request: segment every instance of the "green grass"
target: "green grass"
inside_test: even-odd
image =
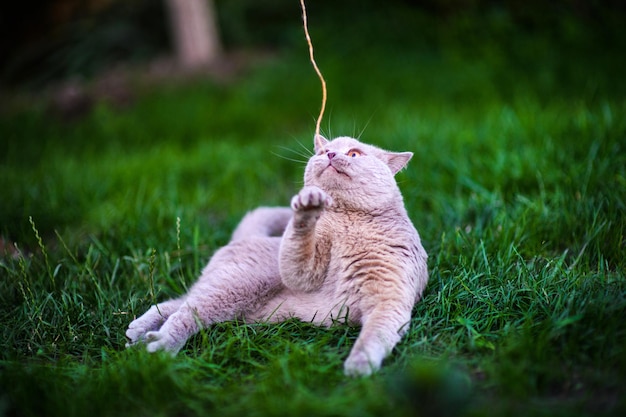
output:
[[[327,135],[350,134],[389,149],[416,153],[408,168],[397,176],[410,214],[429,253],[430,284],[413,314],[412,328],[376,376],[353,380],[342,375],[342,364],[359,331],[343,325],[324,330],[295,320],[275,325],[224,323],[196,334],[177,357],[124,348],[126,325],[155,302],[184,292],[246,211],[258,205],[285,205],[301,185],[305,147],[309,148],[320,92],[303,44],[293,42],[273,61],[253,68],[234,84],[219,85],[203,80],[190,85],[166,85],[144,92],[130,109],[118,110],[102,105],[82,120],[62,123],[38,108],[3,117],[0,124],[0,233],[18,245],[19,255],[0,254],[0,415],[251,415],[619,415],[626,411],[626,259],[626,97],[621,77],[626,66],[618,58],[623,36],[597,49],[584,27],[573,22],[562,35],[521,31],[500,15],[434,23],[422,15],[395,8],[386,16],[405,28],[392,31],[371,16],[349,28],[340,25],[342,13],[312,29],[319,63],[329,84],[329,109],[323,125]]]

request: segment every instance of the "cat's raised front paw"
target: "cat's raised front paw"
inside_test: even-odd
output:
[[[291,202],[291,206],[294,211],[300,211],[320,209],[332,205],[332,198],[317,186],[306,186],[297,195],[292,198]]]

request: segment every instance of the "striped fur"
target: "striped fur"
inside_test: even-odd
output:
[[[291,200],[291,211],[285,208],[260,208],[246,215],[234,233],[231,242],[215,254],[196,283],[185,296],[159,304],[131,323],[126,334],[130,344],[145,342],[149,351],[163,349],[176,353],[190,336],[203,327],[217,322],[239,318],[249,321],[279,321],[293,317],[327,326],[342,320],[361,325],[362,330],[344,365],[344,372],[349,375],[367,375],[376,370],[408,329],[414,304],[419,300],[428,280],[427,257],[419,237],[406,212],[394,175],[406,165],[413,154],[388,152],[346,136],[330,141],[318,136],[315,155],[309,160],[305,172],[305,187]]]

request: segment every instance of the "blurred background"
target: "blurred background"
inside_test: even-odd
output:
[[[41,93],[43,87],[56,87],[58,104],[70,106],[72,98],[83,105],[102,96],[124,104],[132,95],[131,87],[123,82],[130,68],[154,77],[168,77],[192,70],[210,69],[213,76],[227,77],[255,56],[296,48],[305,53],[300,24],[300,12],[297,0],[35,0],[31,2],[5,2],[0,9],[0,54],[2,61],[0,80],[4,94],[17,90]],[[403,43],[429,46],[433,49],[452,42],[463,44],[469,50],[490,48],[484,41],[526,49],[513,54],[521,58],[528,49],[536,49],[538,62],[546,54],[580,53],[595,49],[599,65],[616,64],[601,53],[612,54],[621,42],[626,5],[620,0],[559,0],[547,2],[539,0],[437,0],[345,1],[311,0],[309,4],[311,24],[319,54],[330,48],[367,50],[373,43],[378,45]],[[533,45],[515,45],[504,39],[520,32],[540,35]],[[560,41],[567,50],[542,51],[541,38]],[[83,92],[88,82],[100,79],[99,91]],[[519,65],[540,65],[536,62],[520,62]],[[566,75],[576,69],[563,69]]]
[[[248,209],[260,204],[285,204],[299,185],[302,161],[306,158],[320,103],[320,84],[310,64],[298,0],[35,0],[31,2],[4,2],[0,8],[0,185],[4,195],[0,208],[1,232],[8,241],[34,241],[28,215],[33,217],[45,236],[66,228],[114,237],[129,234],[145,240],[138,231],[155,224],[171,233],[176,215],[230,226]],[[568,172],[586,161],[593,141],[602,139],[597,122],[609,123],[617,138],[623,136],[616,121],[625,96],[626,3],[618,0],[388,0],[308,0],[307,5],[316,58],[328,84],[329,96],[321,131],[328,136],[353,135],[386,148],[415,151],[415,175],[406,191],[416,222],[432,222],[433,233],[473,218],[470,197],[478,189],[501,193],[507,203],[520,195],[541,196],[536,172],[541,172],[543,182],[569,185]],[[599,154],[614,155],[613,139],[601,142]]]

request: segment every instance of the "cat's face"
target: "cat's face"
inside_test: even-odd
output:
[[[351,205],[375,204],[383,201],[398,194],[394,175],[403,168],[412,156],[411,152],[399,153],[388,152],[349,137],[339,137],[331,141],[319,136],[316,139],[315,154],[308,162],[305,172],[305,185],[315,185],[327,192],[335,199]]]

